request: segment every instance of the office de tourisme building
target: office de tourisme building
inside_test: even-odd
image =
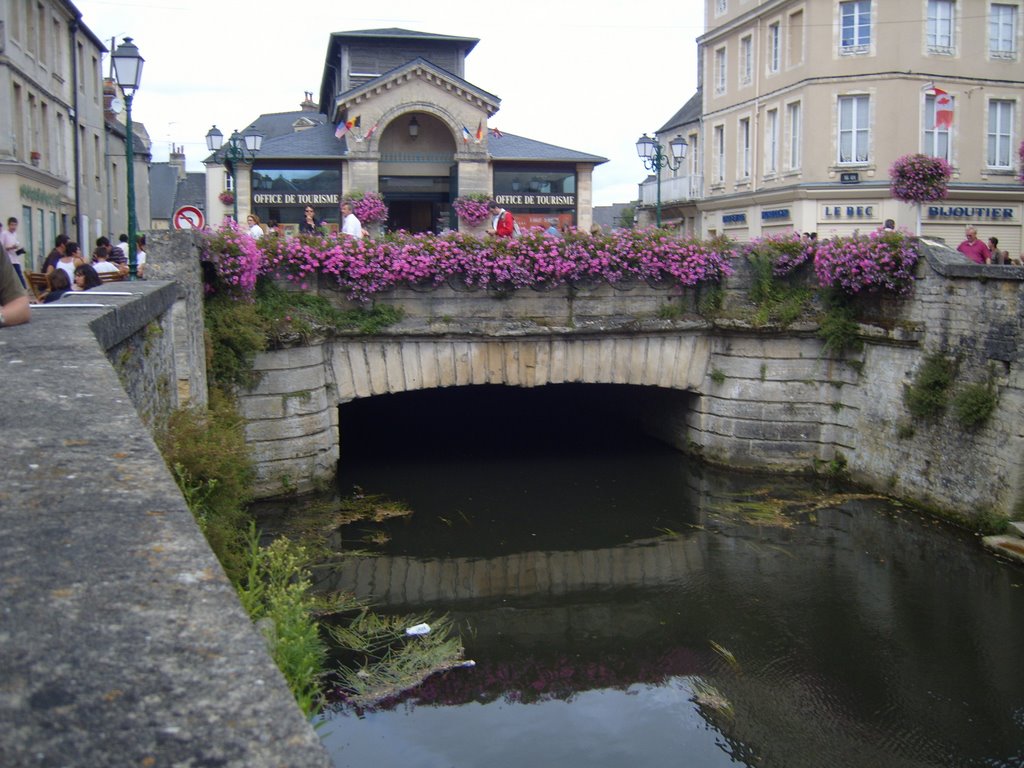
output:
[[[339,201],[348,193],[380,192],[389,206],[388,228],[420,232],[459,227],[451,205],[459,195],[492,195],[527,225],[572,225],[589,229],[592,219],[592,171],[604,158],[489,129],[487,120],[499,110],[501,99],[464,79],[465,60],[479,40],[396,29],[337,32],[330,36],[317,103],[308,92],[298,112],[262,114],[245,131],[258,130],[265,138],[251,165],[241,165],[236,176],[240,219],[249,212],[296,232],[306,205],[312,205],[329,227],[337,227]],[[207,159],[207,220],[216,223],[232,210],[218,199],[231,183],[231,177],[216,155]]]
[[[722,233],[739,240],[787,230],[816,231],[821,238],[877,228],[889,217],[913,232],[917,217],[916,208],[890,198],[888,169],[898,156],[918,152],[945,158],[954,169],[947,200],[921,207],[922,234],[959,244],[966,224],[976,225],[982,239],[995,235],[1010,254],[1021,254],[1024,189],[1020,182],[1024,73],[1021,0],[705,0],[705,32],[698,40],[699,84],[697,93],[657,133],[663,145],[680,133],[689,142],[689,154],[678,172],[662,171],[662,217],[701,235]],[[952,126],[936,128],[935,111],[943,90],[952,101]],[[655,191],[653,181],[641,187],[641,220],[650,220]]]

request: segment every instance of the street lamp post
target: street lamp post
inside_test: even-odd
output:
[[[206,136],[207,147],[210,151],[216,153],[223,148],[223,153],[218,159],[222,161],[229,173],[232,180],[233,202],[233,212],[234,222],[238,223],[238,190],[236,170],[236,164],[240,162],[253,162],[262,145],[263,134],[252,128],[247,129],[244,135],[235,130],[224,147],[223,134],[214,124]]]
[[[669,142],[671,156],[667,153],[662,145],[645,133],[636,143],[637,152],[646,169],[653,171],[656,176],[656,189],[657,193],[656,212],[656,226],[661,228],[661,170],[666,167],[674,171],[681,167],[682,163],[686,156],[688,145],[686,141],[680,134]]]
[[[121,45],[113,52],[112,57],[116,80],[125,97],[126,127],[126,155],[127,179],[129,280],[137,280],[136,214],[134,180],[134,159],[132,109],[134,92],[139,88],[144,60],[130,37],[124,37]]]

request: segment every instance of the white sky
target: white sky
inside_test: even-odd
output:
[[[183,146],[190,170],[202,170],[206,132],[214,122],[226,134],[245,127],[261,113],[295,111],[307,90],[317,99],[330,32],[392,27],[480,39],[466,61],[466,80],[501,99],[501,108],[488,124],[503,131],[609,158],[595,170],[595,205],[635,200],[638,184],[647,174],[635,152],[635,140],[644,132],[654,134],[696,90],[696,39],[703,31],[703,0],[646,0],[642,3],[611,0],[522,0],[507,3],[467,0],[379,0],[367,2],[304,0],[300,2],[181,0],[73,0],[85,23],[110,49],[111,38],[132,37],[145,61],[141,86],[134,98],[132,118],[145,124],[153,142],[154,161],[165,161],[171,145]]]

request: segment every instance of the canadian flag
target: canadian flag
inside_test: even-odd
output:
[[[952,127],[954,111],[953,108],[953,98],[945,91],[938,88],[932,88],[935,98],[935,128],[944,128],[949,129]]]

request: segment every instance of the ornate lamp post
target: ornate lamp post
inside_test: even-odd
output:
[[[236,224],[238,220],[238,194],[236,168],[236,164],[240,162],[252,163],[262,146],[263,134],[253,128],[247,129],[244,135],[235,130],[230,137],[225,147],[223,140],[223,133],[214,125],[206,135],[207,148],[216,155],[223,147],[223,152],[216,158],[226,166],[232,180],[232,189],[234,193],[233,208],[233,216]]]
[[[667,153],[662,145],[645,133],[636,143],[637,152],[646,169],[653,171],[656,175],[657,202],[656,207],[656,225],[661,228],[661,170],[666,167],[674,171],[681,167],[682,163],[686,156],[688,144],[682,136],[678,135],[669,142],[671,156]]]
[[[125,97],[126,125],[126,156],[127,176],[129,279],[134,281],[137,276],[136,215],[134,180],[134,159],[132,109],[134,92],[139,88],[144,60],[130,37],[125,37],[121,45],[113,52],[112,57],[116,80]]]

